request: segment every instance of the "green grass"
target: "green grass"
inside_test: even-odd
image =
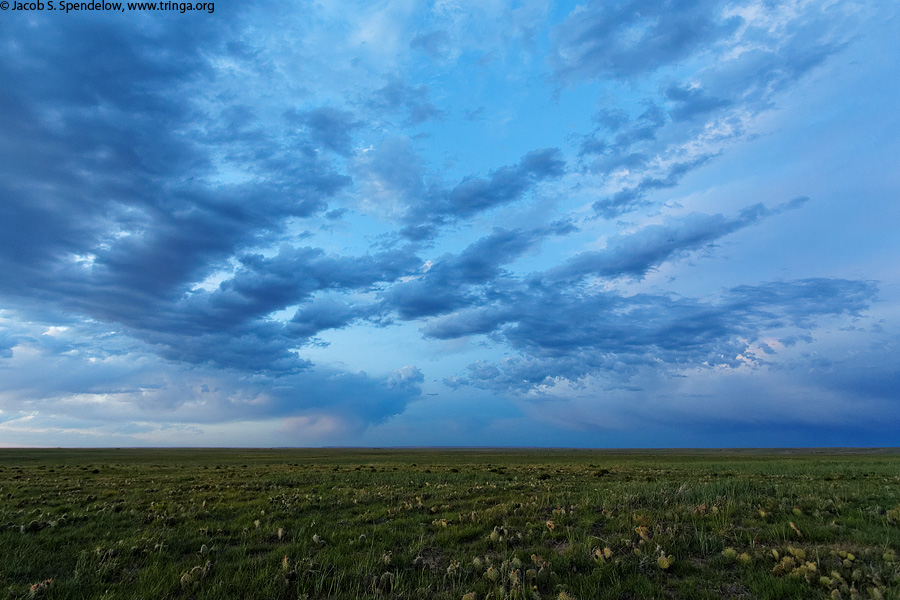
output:
[[[268,598],[465,598],[640,598],[900,598],[900,455],[894,452],[730,451],[658,452],[523,450],[146,450],[0,450],[0,589],[13,598]]]

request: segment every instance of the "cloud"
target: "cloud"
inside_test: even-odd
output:
[[[309,339],[326,330],[343,328],[356,320],[370,315],[373,312],[365,307],[355,306],[342,301],[327,297],[325,298],[317,298],[304,304],[299,307],[290,321],[288,335],[295,339]]]
[[[488,306],[466,307],[455,311],[448,316],[430,320],[423,329],[424,337],[445,340],[474,335],[491,333],[507,322],[514,320],[516,314],[504,305],[492,305]]]
[[[467,218],[494,208],[518,201],[544,181],[559,179],[565,172],[565,161],[560,151],[555,147],[527,152],[516,165],[501,167],[491,172],[486,178],[468,177],[450,189],[429,189],[427,194],[409,207],[403,218],[413,232],[420,231],[423,226],[427,232],[448,221]]]
[[[785,210],[801,206],[808,199],[800,198],[770,210],[759,204],[743,209],[737,217],[730,218],[720,215],[692,214],[669,221],[661,225],[648,225],[631,234],[611,238],[607,243],[607,248],[601,251],[582,252],[561,265],[550,270],[545,274],[546,280],[557,282],[579,280],[590,275],[609,278],[625,276],[640,278],[652,269],[669,260],[709,245],[728,234],[758,222],[762,219]]]
[[[437,208],[440,214],[466,217],[519,199],[535,185],[545,180],[558,178],[564,173],[565,163],[559,150],[553,148],[528,152],[517,165],[510,167],[502,167],[490,173],[487,178],[466,178],[440,199],[439,204],[430,208]]]
[[[452,380],[455,385],[467,384],[491,389],[528,391],[563,381],[575,383],[590,374],[603,374],[614,381],[627,382],[644,366],[660,372],[675,372],[681,369],[721,367],[734,368],[765,361],[747,352],[765,332],[796,328],[813,329],[825,318],[840,315],[858,315],[873,302],[877,288],[870,282],[835,279],[807,279],[732,288],[719,299],[697,299],[648,294],[625,296],[614,292],[577,294],[550,289],[520,295],[487,318],[486,325],[497,328],[494,335],[521,353],[498,363],[473,363],[465,375]],[[434,337],[467,334],[464,325],[473,321],[472,315],[463,313],[444,318],[428,330]],[[486,308],[481,316],[488,317]]]
[[[209,48],[237,62],[259,58],[247,44],[227,44],[212,31],[161,44],[182,50],[185,58],[173,67],[168,56],[157,52],[160,33],[117,29],[93,42],[83,39],[69,52],[92,57],[112,43],[119,46],[115,58],[80,83],[54,56],[55,49],[27,37],[19,50],[47,63],[47,80],[34,78],[13,59],[3,62],[7,81],[20,83],[5,94],[15,130],[6,129],[5,147],[19,146],[5,161],[0,210],[4,233],[0,238],[0,281],[5,299],[20,307],[39,302],[58,317],[95,319],[121,328],[169,361],[282,377],[309,370],[311,364],[294,351],[322,331],[378,315],[370,304],[314,297],[325,292],[366,292],[414,273],[422,264],[413,247],[360,256],[334,256],[318,248],[283,245],[262,255],[256,248],[270,248],[285,236],[289,222],[329,215],[327,201],[350,187],[353,181],[314,149],[321,148],[349,157],[357,130],[365,125],[351,113],[326,104],[276,113],[300,129],[284,132],[232,90],[220,90]],[[390,195],[399,190],[399,214],[409,216],[422,199],[438,210],[420,220],[406,218],[407,232],[517,200],[545,178],[557,176],[564,164],[557,150],[528,152],[516,166],[497,169],[487,180],[469,179],[455,189],[425,188],[423,169],[415,162],[409,143],[397,138],[357,161],[354,173]],[[405,113],[412,124],[442,116],[428,99],[428,89],[392,78],[370,98],[369,108],[389,113]],[[463,255],[454,269],[475,274],[479,266],[475,257]],[[296,307],[293,320],[269,320],[269,314]],[[61,29],[74,32],[82,26],[76,19]],[[183,99],[177,91],[192,89],[191,99]],[[3,355],[11,354],[12,341],[3,343]],[[210,278],[217,282],[212,290],[200,284]],[[496,274],[488,264],[483,279]]]
[[[327,255],[319,248],[283,248],[270,258],[253,251],[279,243],[292,222],[317,218],[328,209],[328,201],[349,186],[352,180],[312,149],[316,146],[346,155],[352,148],[352,134],[360,125],[349,112],[323,106],[289,112],[287,117],[304,129],[286,133],[232,89],[223,90],[218,61],[242,61],[246,46],[227,44],[227,18],[221,31],[201,27],[187,36],[183,20],[171,30],[75,19],[53,24],[59,39],[78,40],[64,49],[69,60],[59,60],[60,47],[17,32],[18,46],[2,49],[40,63],[47,78],[37,78],[11,55],[2,60],[4,80],[16,84],[3,93],[13,131],[4,127],[0,217],[0,287],[6,307],[38,306],[62,319],[95,319],[123,329],[169,360],[250,372],[291,373],[310,367],[293,350],[315,332],[266,320],[269,313],[307,302],[318,290],[365,290],[385,277],[391,280],[421,265],[411,250],[350,257]],[[77,71],[101,55],[113,57],[89,73]],[[212,291],[196,287],[211,276],[223,282]]]
[[[198,27],[193,44],[181,37],[183,29],[177,25],[155,38],[140,29],[121,28],[104,19],[89,22],[75,19],[47,25],[50,38],[73,41],[65,49],[66,62],[59,59],[60,47],[15,30],[15,22],[5,24],[7,39],[20,39],[14,47],[5,47],[0,73],[9,86],[5,92],[4,128],[0,145],[4,150],[0,193],[4,197],[0,217],[4,223],[0,254],[3,273],[26,284],[56,266],[66,254],[87,254],[114,235],[141,223],[148,212],[166,210],[165,200],[174,194],[160,190],[160,181],[171,177],[185,181],[193,175],[208,172],[211,165],[200,148],[177,132],[190,128],[190,102],[181,95],[191,78],[209,76],[209,69],[202,59],[199,44],[210,39],[207,27]],[[45,77],[36,79],[17,56],[39,66]],[[91,67],[94,57],[103,55],[115,57]],[[175,64],[169,62],[170,50],[183,57]]]
[[[355,121],[353,113],[343,110],[328,106],[325,106],[303,111],[292,110],[285,113],[285,117],[288,122],[299,124],[307,129],[312,142],[324,148],[345,156],[350,154],[353,144],[352,132],[361,126],[360,122]]]
[[[432,59],[437,60],[443,57],[445,53],[445,48],[450,42],[450,38],[449,34],[446,30],[441,29],[416,35],[410,42],[410,48],[422,50]]]
[[[520,354],[498,363],[473,363],[466,375],[447,380],[454,387],[466,383],[480,387],[526,391],[560,381],[576,382],[591,373],[609,373],[612,378],[627,382],[641,366],[667,370],[704,366],[735,368],[765,360],[751,351],[754,343],[764,355],[773,349],[760,339],[764,332],[786,329],[784,344],[795,344],[798,339],[812,340],[805,332],[816,328],[823,318],[845,315],[858,316],[871,305],[878,288],[871,282],[820,278],[737,286],[716,298],[702,299],[643,293],[630,295],[583,285],[586,277],[641,279],[650,269],[708,245],[724,236],[769,217],[804,205],[808,199],[801,197],[770,209],[758,204],[742,210],[737,217],[693,214],[658,225],[649,225],[628,235],[611,238],[606,250],[583,253],[545,272],[530,275],[524,280],[494,281],[495,288],[480,293],[478,303],[459,295],[436,310],[401,313],[405,318],[433,315],[422,330],[426,338],[451,339],[474,335],[490,335],[493,341],[517,350]],[[421,298],[441,297],[440,287],[422,288]],[[465,281],[465,276],[454,273],[453,278],[428,280],[432,284]],[[482,254],[501,256],[502,251]]]
[[[695,2],[687,6],[672,2],[647,2],[643,0],[614,2],[591,2],[574,10],[565,21],[556,28],[553,35],[554,46],[552,61],[556,78],[563,81],[609,77],[632,78],[689,58],[718,40],[735,32],[742,20],[735,16],[723,18],[719,0]]]
[[[517,308],[531,306],[538,318],[535,323],[544,324],[553,331],[563,332],[564,325],[542,315],[545,310],[572,317],[578,314],[580,305],[598,302],[588,312],[640,310],[642,295],[626,299],[610,295],[592,296],[581,291],[583,282],[590,277],[613,279],[625,277],[641,280],[652,269],[714,243],[722,237],[772,216],[802,206],[809,199],[801,197],[769,209],[760,204],[746,208],[733,218],[717,215],[693,214],[671,220],[661,225],[648,225],[630,234],[610,238],[604,250],[583,252],[546,271],[531,274],[523,280],[498,281],[499,267],[531,246],[536,239],[519,232],[498,231],[468,248],[459,257],[445,257],[420,279],[395,285],[386,295],[404,318],[445,315],[428,323],[422,331],[429,338],[446,339],[493,332],[510,323],[520,323],[511,329],[504,329],[504,340],[510,342],[509,335],[519,335],[522,340],[531,339],[529,320],[522,321]],[[477,296],[466,295],[466,284],[490,284]],[[585,330],[584,320],[576,317],[571,324],[578,331]],[[587,335],[602,338],[605,333],[590,331]],[[560,342],[560,347],[580,345]],[[690,314],[684,314],[685,322],[690,321]]]
[[[647,194],[653,191],[674,188],[687,173],[704,164],[714,157],[710,154],[704,154],[685,161],[672,163],[666,167],[663,177],[652,175],[645,176],[634,186],[621,189],[610,197],[599,200],[593,203],[592,207],[598,215],[609,220],[625,213],[650,204],[646,199]],[[640,155],[631,155],[632,158]]]
[[[111,332],[98,323],[81,324],[61,330],[22,321],[3,323],[0,333],[17,339],[11,357],[4,357],[0,382],[0,410],[17,414],[29,411],[89,424],[124,425],[151,421],[157,425],[186,423],[201,426],[243,421],[298,418],[307,416],[331,419],[353,434],[403,411],[407,404],[419,396],[423,375],[415,366],[402,366],[389,376],[375,377],[317,366],[286,375],[267,370],[248,378],[245,369],[226,370],[218,366],[187,366],[183,360],[174,365],[158,357],[152,346],[123,334]],[[54,377],[46,377],[47,366],[52,366]]]
[[[675,106],[668,112],[674,121],[690,120],[730,106],[732,101],[725,99],[713,97],[707,94],[701,88],[692,88],[676,85],[671,85],[664,92],[667,99],[671,100]]]
[[[417,393],[419,392],[419,384],[423,383],[425,379],[421,371],[416,367],[412,365],[408,365],[392,372],[392,374],[388,377],[387,384],[390,389],[400,388],[412,390]]]
[[[890,395],[882,395],[881,384],[888,384],[890,377],[879,377],[877,396],[860,396],[844,378],[852,378],[859,364],[869,363],[872,374],[892,373],[880,349],[866,348],[869,342],[819,330],[819,335],[841,345],[827,352],[832,363],[827,367],[811,365],[800,353],[780,352],[767,364],[737,368],[685,368],[674,372],[651,366],[638,366],[630,383],[623,383],[598,370],[574,384],[550,378],[518,398],[518,403],[527,413],[529,426],[542,431],[561,429],[559,435],[584,446],[683,447],[697,439],[708,447],[763,446],[774,447],[877,444],[889,438],[898,421]],[[515,381],[518,373],[523,379],[540,370],[540,364],[522,362],[520,372],[503,362],[504,373]],[[896,340],[882,338],[879,342],[893,348]],[[486,376],[490,365],[479,365]]]
[[[241,258],[241,267],[232,278],[223,281],[214,292],[198,292],[187,301],[188,306],[199,305],[193,312],[193,319],[206,319],[205,327],[217,328],[258,318],[271,312],[308,300],[316,290],[366,289],[381,281],[392,281],[415,270],[421,263],[410,247],[357,257],[341,256],[328,256],[321,248],[305,247],[300,248],[283,245],[275,256],[268,257],[260,254],[246,255]]]
[[[282,147],[262,127],[258,116],[241,104],[215,102],[211,97],[185,94],[207,84],[215,97],[214,70],[205,51],[218,48],[220,38],[202,25],[185,35],[184,24],[147,32],[139,26],[73,19],[50,26],[59,30],[54,39],[78,40],[65,48],[66,61],[58,60],[61,48],[27,35],[17,35],[18,51],[41,64],[47,78],[36,78],[10,55],[3,60],[4,80],[16,84],[4,94],[18,117],[8,121],[19,127],[3,140],[4,149],[0,247],[0,286],[7,297],[47,301],[62,309],[140,327],[167,310],[164,305],[180,297],[195,282],[218,270],[233,254],[281,233],[287,218],[308,218],[326,209],[327,201],[350,181],[301,147]],[[222,165],[234,159],[257,180],[249,182],[245,172],[235,181],[222,180],[216,158],[221,153]],[[88,73],[78,70],[103,54],[113,57]],[[228,33],[227,18],[219,35]]]
[[[421,263],[410,248],[406,248],[358,257],[328,256],[319,248],[282,246],[275,256],[247,255],[241,258],[239,269],[212,291],[196,290],[180,302],[170,304],[163,316],[156,316],[136,330],[135,335],[157,344],[167,358],[192,363],[208,363],[231,369],[275,374],[293,372],[310,366],[293,351],[306,343],[321,330],[344,326],[355,320],[373,314],[368,306],[351,307],[344,303],[314,298],[314,293],[328,291],[368,290],[380,282],[390,282],[417,269]],[[293,318],[285,323],[266,319],[269,313],[298,306]]]
[[[366,103],[370,109],[387,113],[404,113],[407,126],[417,126],[431,120],[441,120],[446,115],[428,100],[428,87],[424,85],[412,86],[397,77],[392,77],[382,88],[375,90]]]
[[[765,240],[779,239],[775,215],[805,204],[805,196],[778,206],[727,207],[755,195],[823,193],[829,180],[779,175],[757,190],[761,146],[745,143],[740,161],[708,166],[759,133],[762,146],[807,150],[811,140],[866,88],[842,73],[869,69],[870,25],[897,11],[839,2],[828,6],[773,2],[737,5],[708,0],[691,5],[619,0],[579,5],[566,16],[539,3],[516,6],[399,5],[355,14],[323,4],[301,14],[246,7],[197,22],[168,14],[152,22],[80,15],[41,24],[12,19],[0,23],[0,187],[0,403],[6,433],[43,439],[138,441],[229,440],[245,425],[259,428],[255,443],[353,443],[375,425],[409,426],[394,417],[439,393],[448,412],[460,395],[477,408],[488,394],[517,409],[514,422],[494,414],[478,435],[526,423],[536,432],[543,401],[560,402],[554,433],[643,417],[676,378],[665,414],[682,424],[709,410],[699,429],[732,421],[702,403],[742,381],[741,398],[788,383],[794,400],[821,391],[831,415],[851,396],[869,408],[889,403],[897,369],[860,350],[873,366],[828,347],[829,336],[881,342],[888,336],[863,329],[880,309],[884,330],[892,325],[876,296],[894,289],[867,270],[877,250],[847,243],[840,264],[814,261],[771,243],[761,251],[749,234],[732,238],[760,260],[751,277],[736,263],[723,285],[704,258],[733,233],[766,226]],[[795,223],[809,238],[817,228],[854,240],[834,214],[843,194],[885,193],[892,183],[866,172],[873,184],[834,186]],[[796,109],[785,119],[773,110],[802,96],[816,106],[815,120]],[[835,158],[851,151],[849,124],[829,150]],[[674,285],[650,274],[662,269],[675,274]],[[777,413],[803,423],[796,410]],[[458,414],[455,425],[480,419]],[[808,77],[824,66],[829,78]],[[746,384],[756,372],[766,384]],[[626,223],[615,219],[642,210]]]
[[[446,254],[427,265],[427,269],[415,278],[396,283],[383,293],[382,310],[396,311],[402,319],[414,319],[446,313],[485,299],[474,288],[483,284],[495,284],[504,277],[503,267],[514,261],[533,248],[549,235],[564,235],[574,230],[570,223],[556,223],[549,226],[526,231],[495,228],[492,234],[475,241],[458,254]]]
[[[51,271],[29,273],[28,286],[21,288],[21,301],[41,297],[62,311],[71,311],[127,327],[134,335],[158,345],[167,357],[195,363],[208,361],[234,368],[283,370],[288,364],[303,365],[289,349],[300,343],[279,324],[263,321],[269,313],[308,301],[315,292],[327,290],[364,290],[381,281],[392,281],[417,269],[421,262],[410,247],[357,257],[328,256],[319,248],[283,246],[272,258],[250,253],[238,259],[236,272],[211,292],[191,287],[195,278],[208,272],[210,265],[204,262],[232,250],[227,228],[212,229],[206,222],[191,239],[187,227],[168,232],[157,222],[155,239],[128,241],[99,252],[89,267],[64,259]],[[214,230],[220,232],[224,239],[215,239]]]
[[[745,285],[732,288],[725,297],[728,308],[736,314],[751,315],[766,321],[768,327],[793,326],[805,328],[814,328],[817,316],[842,314],[857,315],[871,304],[877,289],[873,282],[817,278],[812,278],[788,282],[772,282],[764,285],[750,286]]]
[[[408,138],[392,138],[357,157],[351,168],[365,191],[365,199],[361,208],[399,221],[403,225],[399,232],[407,240],[418,242],[433,239],[442,227],[493,209],[520,201],[544,182],[559,179],[565,172],[566,163],[559,149],[553,148],[529,151],[515,164],[497,168],[484,177],[469,176],[452,187],[434,179],[426,180],[426,167]]]
[[[721,153],[720,144],[742,134],[738,122],[731,122],[715,140],[704,130],[710,125],[705,121],[701,122],[704,129],[678,130],[679,122],[690,116],[713,112],[726,106],[721,104],[714,107],[704,98],[695,105],[684,103],[670,110],[653,100],[644,100],[642,112],[634,119],[622,110],[602,109],[594,116],[599,126],[592,132],[582,137],[579,154],[588,171],[617,182],[611,194],[594,202],[592,207],[599,216],[609,220],[650,204],[646,197],[652,192],[676,187],[685,175],[707,163]]]
[[[835,7],[835,13],[827,18],[818,11],[774,3],[745,7],[727,6],[719,2],[703,2],[687,8],[669,3],[648,4],[637,0],[629,2],[595,3],[575,9],[555,33],[554,75],[558,84],[571,85],[596,80],[607,93],[595,116],[597,128],[579,137],[579,161],[583,168],[599,178],[606,193],[592,205],[600,218],[612,219],[655,203],[654,192],[675,188],[686,175],[726,152],[729,147],[753,134],[760,115],[777,107],[786,91],[849,44],[851,28],[841,26],[860,18],[848,4]],[[634,114],[634,93],[642,94],[643,114]],[[617,95],[629,100],[617,103]]]

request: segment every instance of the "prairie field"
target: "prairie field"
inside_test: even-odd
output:
[[[0,450],[0,590],[11,598],[275,599],[406,598],[471,599],[724,598],[900,598],[900,454],[894,450],[730,450],[662,451],[455,449],[321,449],[315,450],[163,449]]]

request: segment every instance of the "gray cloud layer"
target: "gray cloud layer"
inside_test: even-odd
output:
[[[572,210],[525,226],[505,223],[471,236],[459,250],[435,250],[446,234],[466,231],[474,222],[544,204],[546,190],[568,200],[582,185],[602,190],[585,202],[602,221],[661,204],[664,194],[747,135],[753,117],[771,109],[776,97],[846,45],[838,20],[814,11],[804,12],[790,33],[768,32],[714,1],[691,3],[633,1],[589,3],[575,10],[550,33],[550,79],[555,86],[634,86],[644,101],[598,104],[590,126],[572,136],[576,149],[567,154],[563,140],[520,149],[506,162],[452,177],[424,159],[415,142],[424,129],[454,116],[436,91],[441,81],[419,82],[400,68],[359,81],[359,89],[320,99],[279,60],[295,51],[286,41],[269,48],[254,41],[256,8],[237,9],[212,21],[163,16],[156,24],[97,15],[45,20],[39,36],[26,20],[4,19],[0,27],[0,120],[0,368],[14,373],[0,388],[8,407],[81,394],[107,395],[196,422],[352,412],[355,432],[399,414],[419,395],[427,377],[414,365],[399,365],[391,375],[373,376],[316,365],[303,352],[325,332],[363,324],[378,328],[398,322],[414,322],[428,341],[478,336],[512,354],[504,360],[475,362],[449,384],[516,394],[600,374],[625,387],[642,367],[672,375],[681,369],[763,363],[747,349],[773,334],[786,346],[813,339],[810,332],[832,317],[859,317],[875,302],[876,282],[823,277],[748,283],[702,297],[683,297],[656,291],[627,292],[616,286],[640,283],[655,270],[708,250],[729,236],[805,204],[805,196],[781,205],[766,201],[731,215],[681,212],[607,236],[605,249],[569,253],[530,273],[524,259],[580,230]],[[389,232],[360,241],[364,250],[342,248],[310,233],[340,227],[362,214]],[[401,45],[438,63],[449,55],[457,34],[438,28],[412,36]],[[58,382],[43,382],[36,375],[48,364],[58,368]],[[894,383],[893,373],[875,373],[874,380]]]

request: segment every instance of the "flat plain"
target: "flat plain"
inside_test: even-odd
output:
[[[269,599],[334,598],[544,599],[647,598],[900,598],[900,453],[895,450],[751,450],[645,451],[513,449],[159,449],[35,450],[0,450],[0,590],[13,598],[265,598]]]

